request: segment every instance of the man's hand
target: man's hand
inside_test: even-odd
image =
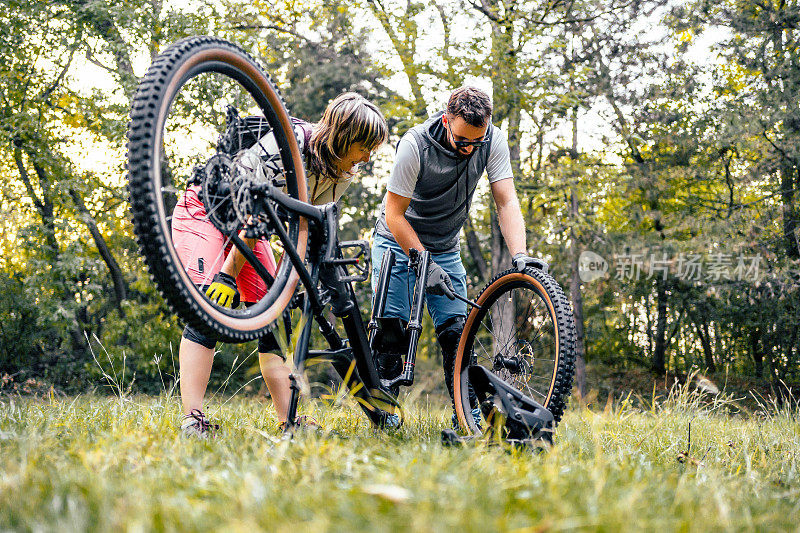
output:
[[[514,255],[512,259],[512,263],[515,269],[522,273],[529,266],[539,269],[546,273],[548,272],[549,266],[544,260],[537,258],[530,257],[525,252],[521,252]]]
[[[442,267],[431,260],[428,267],[428,273],[426,289],[428,293],[435,295],[445,295],[451,300],[455,300],[455,290],[449,276],[442,268]]]
[[[223,307],[233,307],[234,302],[237,298],[238,294],[236,280],[233,276],[219,271],[214,277],[212,283],[206,291],[206,295],[216,304]]]

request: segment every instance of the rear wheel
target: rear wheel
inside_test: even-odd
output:
[[[571,307],[561,288],[550,275],[534,268],[529,268],[524,272],[510,270],[503,272],[491,281],[476,300],[481,309],[473,308],[467,318],[455,358],[454,392],[456,412],[461,428],[470,433],[480,433],[477,422],[472,418],[467,368],[471,365],[482,365],[528,396],[549,409],[557,422],[563,413],[566,399],[571,390],[575,355],[575,327]]]
[[[259,264],[273,248],[282,259],[283,250],[275,246],[274,227],[270,228],[260,202],[250,191],[268,181],[283,186],[289,195],[306,202],[307,194],[304,166],[291,120],[274,84],[254,59],[237,46],[220,39],[205,36],[186,38],[168,47],[156,58],[139,85],[132,105],[128,135],[129,190],[135,231],[149,270],[162,294],[179,316],[202,332],[233,343],[263,336],[289,303],[299,279],[287,256],[269,276]],[[218,306],[205,296],[204,287],[209,286],[231,248],[233,237],[250,237],[260,255],[247,260],[241,276],[248,275],[250,307],[235,310]],[[281,221],[294,249],[304,259],[307,239],[307,220],[284,214]],[[238,113],[263,117],[254,121],[238,119]],[[257,145],[245,150],[244,137]]]

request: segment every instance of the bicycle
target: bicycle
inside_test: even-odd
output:
[[[231,343],[255,339],[274,329],[288,308],[301,309],[300,329],[294,351],[291,400],[287,428],[294,424],[300,388],[294,375],[312,358],[328,358],[373,425],[382,426],[402,424],[402,411],[397,398],[399,387],[413,384],[415,356],[420,334],[428,253],[423,251],[411,257],[417,275],[410,321],[404,328],[405,355],[390,373],[377,359],[376,344],[387,326],[382,316],[392,256],[384,256],[371,319],[365,326],[351,283],[366,281],[371,268],[367,241],[338,241],[338,209],[335,203],[318,206],[307,203],[305,168],[291,120],[277,88],[258,63],[241,48],[218,38],[201,36],[183,39],[164,50],[154,61],[140,83],[132,104],[128,135],[129,188],[134,229],[149,270],[165,300],[181,318],[199,330]],[[555,280],[542,267],[501,273],[482,291],[469,314],[456,357],[454,403],[460,427],[466,434],[481,434],[479,422],[472,417],[471,410],[479,405],[487,416],[503,414],[504,436],[532,435],[534,429],[548,432],[560,418],[571,386],[574,356],[574,325],[569,303]],[[207,218],[219,231],[228,247],[236,247],[268,287],[262,299],[243,309],[224,308],[212,303],[188,273],[205,265],[183,264],[172,240],[172,212],[182,191],[190,184],[198,189]],[[244,239],[264,239],[278,249],[281,257],[273,277],[259,261]],[[328,347],[321,350],[309,350],[312,323],[316,323]],[[328,307],[344,327],[346,339],[341,337],[323,312]],[[237,110],[252,115],[241,119]]]

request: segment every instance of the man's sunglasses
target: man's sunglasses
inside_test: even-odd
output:
[[[485,144],[487,141],[484,136],[484,139],[473,141],[460,141],[455,139],[455,136],[452,131],[448,121],[447,128],[453,138],[453,141],[456,148],[459,149],[465,148],[470,146],[478,148]]]

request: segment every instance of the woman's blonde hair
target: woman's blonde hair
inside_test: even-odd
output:
[[[349,150],[353,145],[360,142],[366,150],[373,151],[388,139],[388,126],[379,108],[357,93],[349,92],[340,95],[330,102],[321,119],[314,127],[309,146],[310,155],[309,170],[319,176],[318,182],[325,178],[338,182],[343,178],[335,165]]]

